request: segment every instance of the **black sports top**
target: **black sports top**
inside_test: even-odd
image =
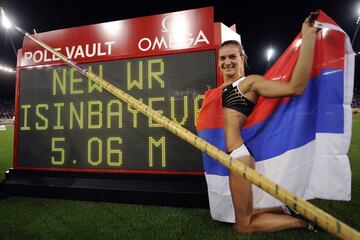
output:
[[[233,109],[245,115],[245,116],[249,116],[254,108],[254,104],[247,99],[240,91],[237,86],[246,77],[242,77],[242,78],[227,86],[223,89],[222,96],[223,107]]]

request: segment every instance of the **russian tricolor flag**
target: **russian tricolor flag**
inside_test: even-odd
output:
[[[318,33],[313,67],[310,79],[303,95],[298,97],[270,98],[260,97],[253,113],[249,116],[241,134],[256,160],[256,171],[301,197],[307,199],[318,198],[340,200],[351,200],[351,171],[347,154],[350,144],[352,118],[351,103],[353,90],[354,72],[354,55],[349,38],[338,25],[321,10],[315,25],[322,29]],[[203,153],[204,169],[208,186],[210,208],[213,219],[226,222],[235,222],[234,213],[228,179],[229,170],[218,162],[207,155]],[[199,136],[226,152],[222,116],[221,87],[206,92],[202,108],[199,115],[197,126]],[[265,74],[266,78],[275,81],[289,81],[296,62],[301,44],[301,35],[299,34],[270,70]],[[283,204],[254,185],[254,208],[261,208],[279,206]]]

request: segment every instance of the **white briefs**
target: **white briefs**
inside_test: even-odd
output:
[[[241,146],[231,152],[230,155],[231,157],[236,158],[247,156],[250,156],[251,155],[247,148],[243,143]]]

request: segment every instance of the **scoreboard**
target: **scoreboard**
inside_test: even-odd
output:
[[[64,66],[24,69],[20,75],[20,91],[18,125],[18,144],[16,168],[25,168],[68,170],[115,170],[131,172],[162,171],[169,173],[189,173],[202,172],[202,164],[200,152],[196,149],[139,112],[118,99],[70,67]],[[189,130],[195,132],[196,119],[202,103],[203,94],[208,87],[213,87],[216,82],[215,50],[184,53],[92,63],[83,66],[138,99]]]
[[[14,170],[38,170],[68,172],[118,172],[130,173],[203,175],[201,152],[177,137],[143,114],[115,97],[100,86],[65,64],[57,57],[28,38],[24,38],[23,47],[18,53],[16,113],[14,152]],[[209,88],[215,87],[217,83],[216,45],[212,7],[203,8],[104,23],[40,33],[34,36],[123,91],[134,97],[175,122],[195,133],[196,120],[202,103],[204,92]]]
[[[208,206],[206,184],[200,151],[164,128],[154,121],[119,99],[63,62],[57,57],[25,36],[22,48],[18,51],[13,169],[9,170],[2,185],[4,192],[22,195],[129,202],[152,203],[164,205]],[[201,107],[205,91],[218,85],[221,81],[218,75],[216,51],[222,40],[237,33],[219,23],[214,23],[213,7],[195,9],[116,21],[39,33],[33,36],[65,56],[185,128],[194,133],[198,114]]]

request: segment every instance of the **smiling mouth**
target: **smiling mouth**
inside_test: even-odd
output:
[[[234,70],[234,67],[232,66],[228,67],[223,67],[222,69],[225,71],[230,71]]]
[[[225,64],[222,64],[221,67],[222,69],[227,70],[231,70],[235,68],[235,64],[231,64],[230,66],[225,66]]]

